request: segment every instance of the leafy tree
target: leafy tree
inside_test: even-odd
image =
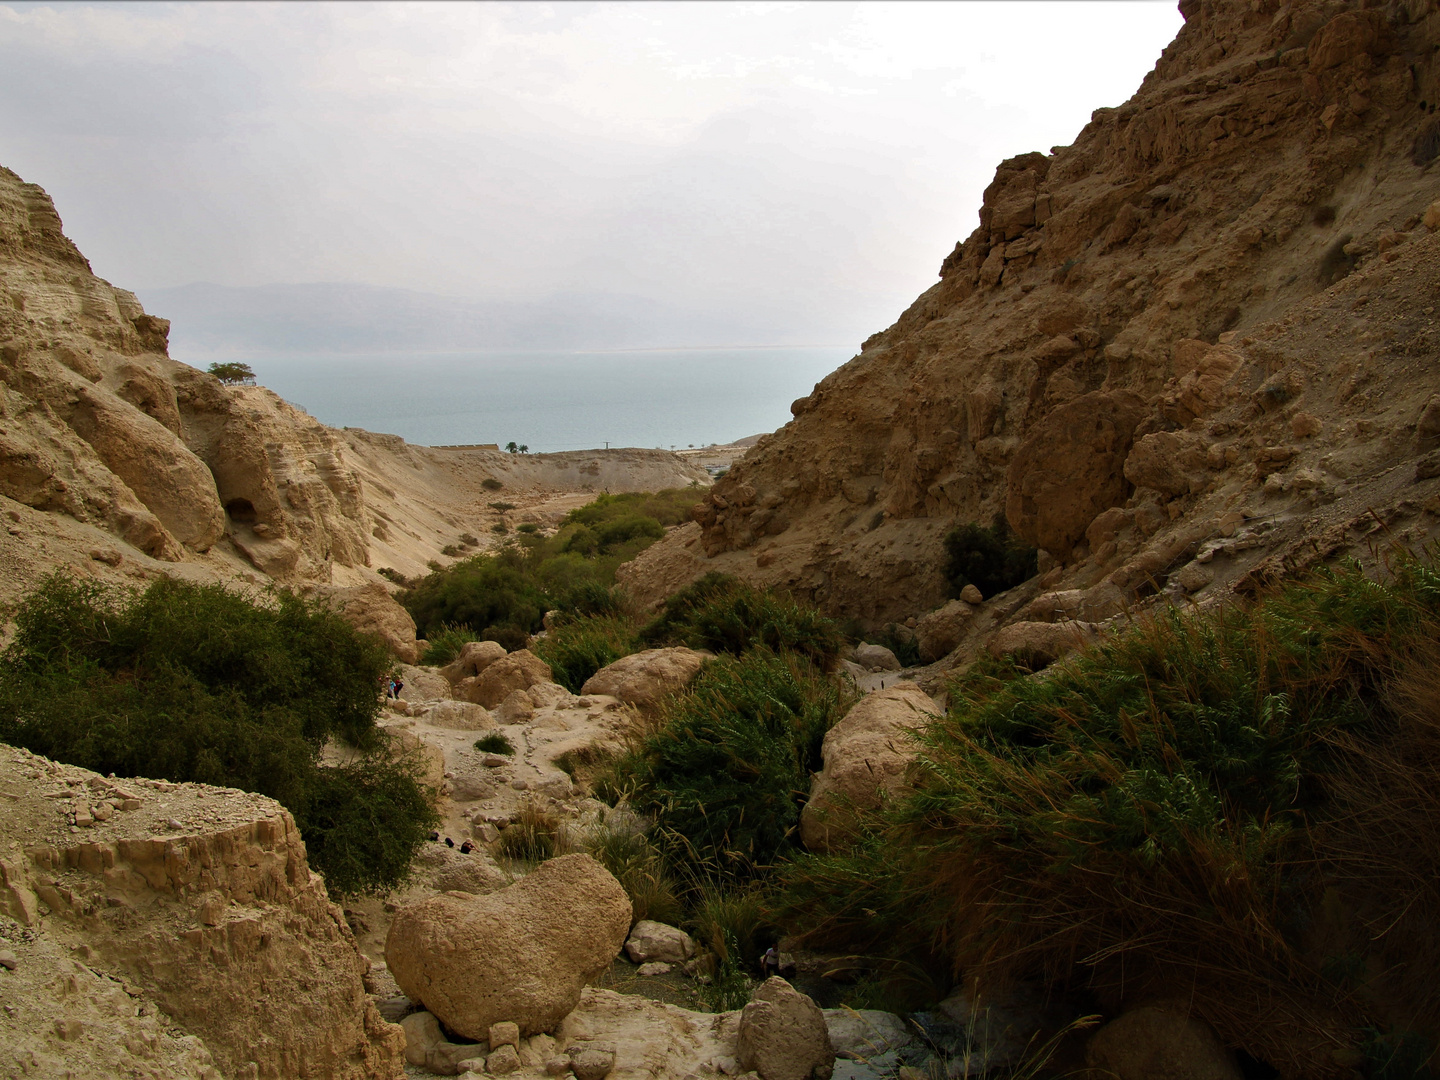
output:
[[[248,364],[237,362],[211,363],[207,372],[227,385],[255,385],[256,375]]]
[[[513,440],[506,444],[505,449],[509,452],[513,454],[517,453],[519,449],[518,444]]]

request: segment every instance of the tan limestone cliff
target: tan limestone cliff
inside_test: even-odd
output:
[[[328,901],[322,880],[307,867],[304,845],[288,812],[266,797],[204,785],[133,779],[114,781],[10,747],[0,746],[0,785],[5,811],[0,823],[0,910],[27,929],[27,943],[42,942],[35,959],[54,978],[73,978],[90,999],[104,1003],[103,980],[116,983],[192,1039],[192,1050],[110,1020],[77,1018],[79,1038],[86,1022],[102,1025],[91,1037],[133,1040],[133,1059],[190,1053],[200,1076],[212,1060],[225,1077],[397,1078],[402,1072],[403,1033],[383,1021],[365,994],[361,978],[368,967],[339,908]],[[69,1061],[69,1051],[42,1031],[25,1030],[24,1039]],[[61,949],[84,961],[87,971],[67,975],[67,966],[51,963]],[[56,1017],[37,1020],[46,1029]]]
[[[0,538],[0,600],[13,601],[55,568],[118,583],[141,583],[158,575],[347,589],[388,584],[375,571],[383,567],[414,577],[468,535],[472,551],[497,542],[492,526],[551,522],[600,491],[633,491],[709,483],[706,473],[670,453],[636,449],[513,456],[488,447],[418,447],[395,436],[329,428],[263,387],[229,385],[167,356],[168,321],[146,313],[134,295],[99,279],[62,230],[60,218],[45,191],[0,167],[0,510],[14,544]]]
[[[1041,548],[1042,581],[1029,582],[1021,606],[1046,589],[1065,594],[1092,619],[1117,613],[1155,589],[1211,597],[1343,552],[1433,536],[1440,504],[1427,454],[1435,443],[1440,249],[1437,181],[1440,15],[1433,0],[1373,6],[1329,0],[1184,0],[1185,25],[1130,102],[1098,111],[1072,145],[1003,161],[985,195],[978,228],[945,259],[936,285],[793,408],[794,420],[758,444],[695,506],[695,520],[621,570],[626,588],[645,605],[711,569],[798,592],[834,614],[874,625],[921,616],[947,600],[941,543],[951,525],[1005,517],[1019,536]],[[1007,600],[1007,617],[1035,620]]]

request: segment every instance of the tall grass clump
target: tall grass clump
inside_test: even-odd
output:
[[[655,838],[677,865],[744,879],[792,847],[800,810],[809,790],[811,772],[820,768],[820,745],[826,731],[842,716],[847,702],[837,685],[802,657],[755,649],[740,657],[720,656],[705,665],[687,690],[669,700],[653,732],[597,782],[599,793],[612,799],[627,798],[632,808],[656,820]]]
[[[519,861],[538,862],[551,858],[558,853],[561,823],[555,814],[537,802],[527,799],[505,829],[501,832],[498,843],[498,852],[502,855]]]
[[[600,824],[591,829],[585,841],[585,850],[612,874],[624,889],[632,904],[633,918],[637,921],[646,919],[673,925],[679,924],[683,917],[684,909],[677,886],[658,850],[647,840],[644,834],[633,829]]]
[[[295,815],[314,865],[336,894],[383,889],[403,881],[411,858],[434,823],[434,813],[411,765],[393,760],[376,725],[379,680],[390,671],[391,659],[380,641],[359,633],[337,613],[280,589],[249,597],[223,588],[162,579],[141,592],[116,590],[57,574],[47,579],[17,610],[15,638],[0,659],[0,740],[98,772],[237,787],[274,797]],[[320,766],[320,749],[333,737],[363,751],[357,763],[339,769]]]
[[[637,647],[636,632],[631,621],[621,616],[597,615],[589,617],[561,618],[535,646],[534,651],[551,666],[554,680],[574,693],[579,693],[586,681],[600,669],[635,651]]]
[[[810,940],[857,951],[897,952],[897,942],[939,956],[982,986],[1025,977],[1097,992],[1103,1001],[1180,991],[1224,1038],[1288,1074],[1329,1075],[1354,1054],[1361,1026],[1413,1028],[1431,1038],[1440,1026],[1440,997],[1432,977],[1440,944],[1440,605],[1440,578],[1430,561],[1405,558],[1384,581],[1369,580],[1356,566],[1323,572],[1249,607],[1207,612],[1163,611],[1072,661],[1032,678],[997,663],[974,669],[952,686],[950,712],[923,733],[917,790],[874,816],[852,851],[799,857],[785,870],[781,917],[801,923]]]
[[[843,646],[843,638],[836,623],[812,608],[784,594],[759,590],[731,576],[713,571],[668,598],[661,613],[640,631],[640,640],[649,645],[682,645],[738,655],[754,648],[799,654],[822,668],[830,666]]]
[[[427,648],[420,659],[422,664],[439,667],[449,664],[457,657],[465,644],[479,639],[475,631],[467,626],[450,623],[442,623],[436,628],[431,628]]]

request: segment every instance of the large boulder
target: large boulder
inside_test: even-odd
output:
[[[853,656],[855,663],[869,672],[886,671],[900,671],[903,667],[891,649],[881,645],[862,642],[856,646]]]
[[[466,642],[453,661],[439,670],[441,674],[450,684],[455,685],[480,673],[491,664],[507,655],[505,648],[496,641],[487,641]]]
[[[456,687],[456,698],[480,704],[488,709],[495,709],[514,691],[523,690],[540,683],[549,683],[553,681],[552,671],[546,663],[528,649],[522,649],[487,664],[478,675],[463,679]]]
[[[955,599],[921,617],[917,622],[915,630],[920,658],[927,663],[932,663],[946,656],[959,645],[974,615],[975,607],[964,600]]]
[[[657,704],[663,697],[682,689],[692,681],[710,654],[683,647],[671,647],[647,650],[624,657],[602,668],[587,680],[580,691],[585,695],[604,694],[643,708]]]
[[[325,599],[357,629],[378,637],[404,664],[416,664],[419,659],[419,650],[416,644],[416,627],[413,619],[384,586],[377,583],[369,583],[358,587],[329,589],[324,592]]]
[[[1061,557],[1069,553],[1099,513],[1124,501],[1128,493],[1123,467],[1132,444],[1134,430],[1148,410],[1142,398],[1130,391],[1095,391],[1055,408],[1026,438],[1012,459],[1007,476],[1008,491],[1005,511],[1008,522],[1022,540]]]
[[[1207,455],[1209,443],[1204,436],[1191,431],[1149,433],[1136,441],[1124,463],[1124,475],[1134,486],[1152,489],[1167,497],[1174,497],[1204,490],[1211,480]]]
[[[899,1016],[885,1011],[864,1009],[860,1010],[848,1008],[823,1010],[832,1047],[837,1057],[862,1061],[901,1049],[917,1042],[916,1036]]]
[[[756,990],[752,1000],[742,1009],[735,1054],[742,1070],[752,1070],[765,1080],[830,1080],[835,1059],[823,1013],[811,998],[797,991],[785,979],[770,977]]]
[[[1033,670],[1038,670],[1069,654],[1080,650],[1098,638],[1098,627],[1092,623],[1069,620],[1050,623],[1025,621],[1015,622],[1003,627],[988,644],[988,651],[995,657],[1011,656],[1018,663]]]
[[[440,1019],[452,1031],[469,1039],[487,1040],[491,1024],[513,1020],[525,1036],[551,1030],[578,1004],[583,986],[600,974],[618,954],[630,927],[632,912],[629,898],[614,877],[589,855],[573,854],[550,860],[514,884],[483,897],[453,892],[406,905],[394,917],[386,943],[386,962],[402,991]]]
[[[411,702],[441,700],[451,699],[453,692],[449,682],[441,676],[437,669],[407,664],[402,664],[399,669],[404,688],[401,696]]]
[[[1241,1073],[1233,1057],[1206,1022],[1189,1014],[1183,1003],[1159,1003],[1132,1009],[1103,1027],[1091,1038],[1086,1051],[1086,1061],[1093,1074],[1123,1080],[1240,1080]]]
[[[852,825],[854,811],[878,806],[883,796],[893,796],[906,789],[905,772],[915,752],[909,733],[926,724],[940,712],[934,701],[913,682],[903,682],[869,694],[854,706],[826,735],[822,744],[823,770],[813,779],[810,797],[800,816],[802,840],[811,851],[831,851],[843,845]]]
[[[633,963],[657,962],[666,963],[682,963],[693,958],[696,951],[695,941],[690,935],[679,929],[653,920],[640,920],[635,925],[625,943],[626,953]]]

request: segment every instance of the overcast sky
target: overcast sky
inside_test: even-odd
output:
[[[935,278],[940,259],[975,227],[981,193],[1001,158],[1071,142],[1094,109],[1128,99],[1182,23],[1173,2],[950,3],[40,4],[0,2],[0,162],[50,191],[70,234],[102,277],[137,291],[202,281],[233,285],[347,281],[487,299],[537,300],[558,292],[628,293],[699,311],[747,313],[768,324],[777,316],[809,343],[854,342],[887,324]]]

